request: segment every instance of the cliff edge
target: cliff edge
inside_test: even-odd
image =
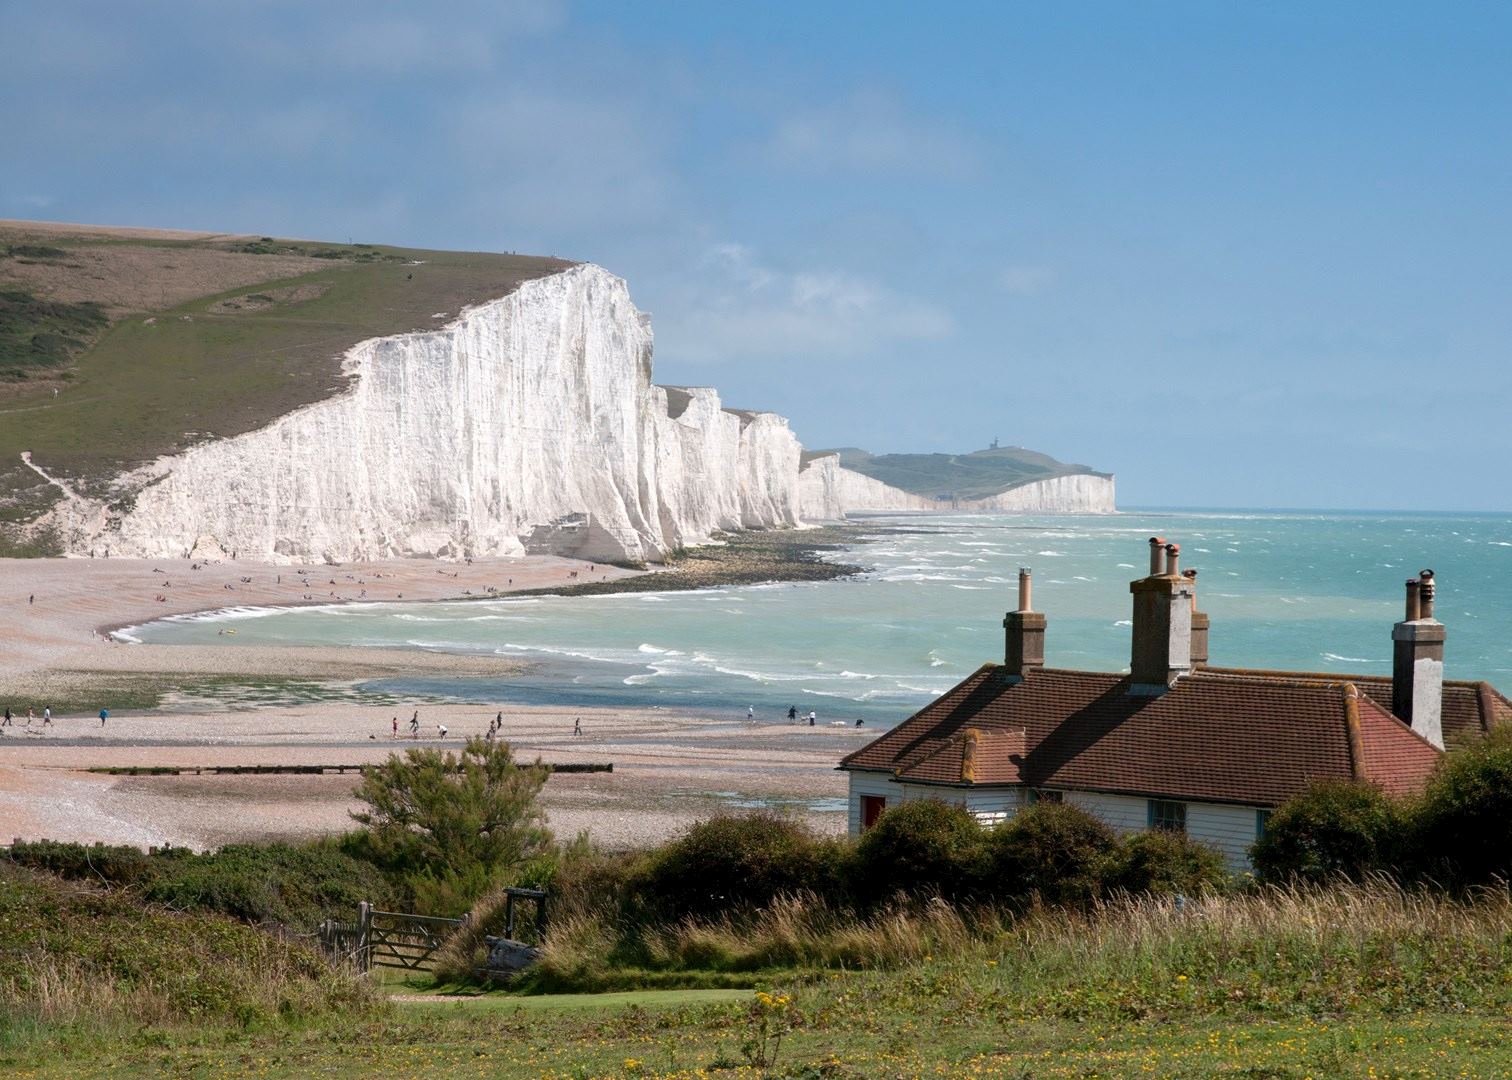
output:
[[[167,456],[122,478],[110,503],[69,494],[51,515],[69,552],[153,557],[243,555],[292,561],[421,556],[460,557],[546,552],[602,560],[652,560],[721,529],[799,524],[797,490],[798,442],[780,416],[726,411],[713,390],[652,386],[650,321],[632,304],[625,281],[594,265],[581,265],[521,284],[509,295],[467,309],[444,328],[363,341],[347,353],[348,390],[285,415],[260,429]]]

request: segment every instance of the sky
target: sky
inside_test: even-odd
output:
[[[1121,505],[1512,510],[1512,78],[1512,6],[1468,3],[904,3],[345,2],[139,3],[0,0],[0,217],[184,228],[426,247],[519,251],[593,261],[623,276],[655,327],[657,382],[718,386],[728,405],[782,412],[806,446],[958,453],[1001,439],[1117,474]]]

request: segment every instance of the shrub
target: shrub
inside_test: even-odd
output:
[[[87,879],[110,885],[136,885],[147,881],[157,875],[157,866],[154,859],[138,847],[97,844],[91,845],[50,841],[23,842],[13,844],[9,852],[10,859],[17,864],[45,871],[73,880]]]
[[[198,854],[184,848],[169,848],[150,855],[136,848],[49,842],[21,843],[11,849],[11,861],[73,880],[131,888],[143,898],[183,911],[216,912],[254,923],[276,923],[310,928],[331,915],[349,918],[361,900],[384,904],[393,898],[394,888],[377,867],[345,853],[339,840],[308,844],[230,845],[217,851]]]
[[[1499,731],[1470,746],[1455,751],[1445,758],[1418,806],[1413,825],[1409,860],[1414,870],[1447,885],[1463,887],[1512,878],[1512,734]]]
[[[960,806],[932,799],[907,802],[885,812],[873,827],[862,835],[856,847],[853,874],[855,895],[863,904],[873,905],[889,901],[900,892],[917,897],[937,896],[947,900],[963,900],[975,894],[983,876],[985,848],[983,831],[969,811]]]
[[[1184,834],[1166,830],[1150,830],[1123,837],[1108,863],[1105,884],[1108,889],[1134,894],[1146,893],[1196,895],[1221,889],[1228,883],[1230,877],[1221,854],[1211,847],[1194,841]]]
[[[413,889],[465,909],[503,876],[548,848],[551,838],[536,798],[548,774],[542,765],[518,767],[507,743],[493,743],[473,737],[459,754],[430,748],[411,749],[376,766],[365,767],[355,795],[370,808],[351,816],[367,828],[367,841],[375,859],[410,877]]]
[[[1267,823],[1265,835],[1250,849],[1255,870],[1262,880],[1278,883],[1292,881],[1321,882],[1336,878],[1359,881],[1371,875],[1395,869],[1403,815],[1377,787],[1357,782],[1322,782],[1276,809]]]
[[[819,841],[802,823],[772,813],[760,812],[744,815],[720,815],[695,824],[682,836],[653,853],[639,877],[639,891],[654,914],[666,919],[713,916],[743,909],[765,907],[781,896],[803,892],[832,897],[839,891],[835,846]]]
[[[1061,803],[1041,802],[1027,808],[986,835],[987,895],[996,900],[1035,900],[1056,904],[1084,902],[1099,895],[1107,864],[1116,847],[1116,838],[1106,825],[1082,809]]]

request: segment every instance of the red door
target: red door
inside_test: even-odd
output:
[[[874,826],[886,808],[886,797],[871,795],[862,795],[861,800],[861,828],[864,830]]]

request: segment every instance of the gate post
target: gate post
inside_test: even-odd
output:
[[[370,947],[370,938],[372,918],[372,907],[370,903],[364,901],[359,903],[358,922],[357,960],[359,970],[365,973],[369,971],[371,966]]]

